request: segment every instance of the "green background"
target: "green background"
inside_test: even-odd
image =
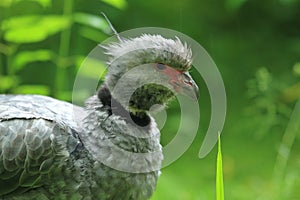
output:
[[[252,199],[261,200],[300,199],[300,156],[299,137],[300,107],[294,108],[300,96],[300,0],[225,0],[221,1],[213,0],[172,0],[167,1],[155,0],[148,1],[124,0],[1,0],[0,5],[0,93],[38,93],[69,101],[72,101],[72,89],[77,70],[84,59],[93,48],[112,34],[100,13],[105,12],[118,32],[140,27],[162,27],[182,32],[199,42],[213,58],[221,73],[226,87],[228,111],[226,121],[222,136],[223,167],[225,190],[225,199],[236,200]],[[206,85],[200,75],[190,71],[200,88],[200,100],[201,118],[199,131],[193,143],[180,159],[162,170],[157,189],[152,199],[205,200],[215,199],[216,148],[204,159],[198,159],[198,153],[210,119],[210,100]],[[162,143],[166,144],[175,136],[180,116],[178,102],[170,104],[167,123],[162,130]],[[94,72],[86,72],[86,77],[95,77]]]

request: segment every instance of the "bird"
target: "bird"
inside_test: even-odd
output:
[[[167,38],[157,34],[143,34],[137,37],[127,38],[100,46],[108,57],[107,64],[108,68],[103,82],[95,93],[87,99],[83,107],[49,97],[35,94],[0,94],[0,199],[36,199],[113,200],[140,200],[149,199],[155,190],[163,158],[159,129],[150,111],[163,108],[178,94],[183,94],[197,100],[199,90],[197,85],[189,73],[192,63],[192,49],[177,37]]]

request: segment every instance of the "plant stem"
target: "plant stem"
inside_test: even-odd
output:
[[[7,74],[6,73],[6,68],[5,70],[6,66],[5,67],[4,53],[2,52],[0,52],[0,76],[3,75]],[[2,43],[1,39],[1,35],[0,38],[0,47],[1,45],[1,41]]]
[[[221,144],[220,133],[218,133],[218,146],[217,159],[216,176],[216,200],[224,200],[224,191],[223,174],[223,168],[222,159]]]
[[[283,180],[287,164],[290,154],[290,152],[298,134],[299,134],[300,124],[299,125],[300,113],[300,99],[298,99],[295,106],[290,118],[290,120],[288,124],[280,145],[279,148],[275,165],[274,170],[273,178],[275,182],[275,183],[280,184],[284,182]],[[276,186],[280,189],[281,188],[281,184]]]
[[[72,25],[70,25],[66,30],[62,31],[60,37],[59,56],[59,60],[57,64],[55,79],[54,88],[54,96],[58,97],[59,99],[60,94],[66,90],[66,75],[67,77],[66,70],[65,61],[69,55],[70,46],[71,34]],[[68,18],[71,22],[72,18],[73,4],[73,0],[65,0],[64,3],[63,16]]]

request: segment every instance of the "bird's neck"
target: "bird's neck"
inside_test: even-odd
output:
[[[99,90],[98,93],[98,97],[101,102],[103,106],[107,111],[109,115],[115,114],[113,115],[119,116],[125,120],[125,121],[138,126],[145,127],[149,126],[150,121],[150,117],[146,111],[144,110],[138,109],[140,110],[134,109],[127,109],[123,106],[117,100],[112,97],[111,93],[108,88],[104,85],[102,85]],[[132,103],[134,104],[139,101],[137,101],[133,100]],[[137,104],[134,106],[138,106]]]
[[[172,92],[172,91],[161,85],[156,84],[152,83],[153,84],[146,84],[139,88],[135,90],[130,98],[129,105],[129,109],[133,112],[149,111],[154,109],[158,107],[156,106],[159,105],[164,108],[167,101],[168,102],[174,96]]]
[[[105,97],[110,93],[102,93],[97,96],[92,96],[87,100],[86,105],[87,116],[82,123],[84,131],[81,134],[81,140],[88,151],[92,154],[94,159],[104,164],[105,165],[120,171],[129,172],[140,173],[155,171],[160,169],[162,158],[163,159],[160,142],[160,133],[153,118],[149,116],[135,115],[134,116],[140,119],[149,118],[149,124],[145,127],[139,126],[128,119],[127,114],[122,112],[126,109],[121,107],[115,111],[113,107],[114,103],[109,104]],[[107,92],[102,87],[103,92]]]

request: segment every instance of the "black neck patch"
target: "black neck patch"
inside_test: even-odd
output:
[[[112,97],[110,92],[108,88],[104,85],[101,85],[99,89],[97,95],[102,104],[104,109],[108,112],[109,115],[113,115],[111,114],[117,115],[123,118],[127,123],[131,123],[131,124],[146,128],[149,127],[151,120],[149,116],[146,112],[141,112],[133,113],[126,110],[118,101],[113,98]]]

